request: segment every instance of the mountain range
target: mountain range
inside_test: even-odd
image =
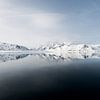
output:
[[[26,47],[24,46],[22,46],[15,44],[4,43],[0,42],[0,51],[21,51],[30,50]]]
[[[30,49],[24,46],[19,45],[15,44],[3,43],[0,42],[0,61],[3,62],[10,60],[15,60],[21,58],[23,58],[30,54],[35,54],[39,56],[41,58],[51,61],[66,61],[76,59],[82,59],[91,58],[89,59],[94,58],[100,58],[100,45],[98,44],[99,45],[95,44],[96,45],[90,44],[85,44],[67,43],[63,42],[65,43],[60,43],[54,42],[56,43],[51,43],[44,45],[41,46],[37,48]],[[7,52],[5,51],[9,52],[8,54],[4,52]],[[31,52],[29,52],[29,51],[33,51]],[[21,54],[20,52],[21,50]],[[26,52],[22,52],[24,51]],[[27,53],[26,51],[28,51]]]
[[[95,44],[97,45],[89,44],[80,44],[76,43],[78,44],[72,43],[64,43],[66,42],[62,43],[58,43],[58,42],[51,43],[44,45],[41,46],[36,49],[37,48],[30,49],[24,46],[19,45],[15,44],[4,43],[0,42],[0,51],[26,51],[30,50],[42,52],[49,52],[57,54],[61,53],[60,54],[62,53],[73,52],[88,53],[95,53],[100,51],[100,45]]]
[[[64,52],[62,53],[67,52],[93,52],[100,51],[100,45],[96,44],[92,45],[94,44],[80,44],[76,43],[78,44],[74,43],[70,43],[68,44],[64,42],[65,43],[51,43],[44,45],[40,46],[37,50],[42,51],[54,52],[57,53],[58,52],[59,53]]]

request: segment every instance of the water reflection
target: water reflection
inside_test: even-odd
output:
[[[59,54],[49,53],[51,52],[47,53],[36,53],[32,52],[34,53],[0,53],[0,62],[5,62],[9,61],[14,60],[22,59],[29,56],[29,55],[34,57],[34,59],[37,55],[41,61],[41,59],[42,59],[46,61],[51,63],[52,62],[56,62],[54,63],[61,62],[59,63],[63,62],[66,62],[74,60],[83,59],[83,60],[86,59],[99,59],[100,57],[100,53],[92,53],[88,54],[90,53],[85,53],[83,54],[79,52],[70,52]]]
[[[7,62],[8,61],[21,59],[26,57],[30,54],[25,54],[21,53],[23,54],[19,53],[1,53],[0,56],[0,62]]]
[[[68,52],[65,54],[57,54],[49,53],[45,53],[37,54],[40,58],[44,59],[49,62],[66,62],[74,60],[79,60],[82,59],[80,60],[89,59],[100,59],[100,54],[98,53],[93,53],[89,54],[85,53],[86,54],[82,54],[79,52]]]
[[[68,94],[75,95],[76,95],[80,93],[85,93],[88,91],[90,94],[91,90],[89,89],[92,89],[93,94],[94,92],[93,87],[97,92],[97,89],[100,90],[100,62],[99,60],[93,60],[95,59],[100,58],[100,54],[99,53],[89,54],[82,54],[78,52],[69,52],[65,54],[42,53],[0,53],[0,61],[3,62],[9,61],[12,60],[18,60],[19,61],[12,62],[14,61],[11,62],[0,64],[0,100],[25,100],[25,98],[28,100],[40,97],[41,96],[47,96],[47,98],[46,100],[50,97],[60,98],[58,97],[61,96],[61,100],[63,96],[67,97]],[[61,61],[64,62],[72,61],[73,63],[66,64],[62,64]],[[54,63],[59,64],[57,65],[53,65]],[[75,60],[76,59],[75,63],[73,60]],[[82,59],[82,61],[79,60]],[[22,59],[20,60],[17,59]],[[92,60],[89,59],[94,59]]]

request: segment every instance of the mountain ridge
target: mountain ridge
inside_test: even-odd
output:
[[[27,47],[15,44],[6,43],[2,42],[0,42],[0,51],[22,51],[29,50]]]
[[[98,44],[84,44],[78,43],[80,44],[76,43],[78,44],[72,43],[67,43],[63,42],[65,43],[53,43],[45,45],[40,46],[37,50],[39,51],[43,51],[55,53],[60,53],[73,52],[89,53],[91,53],[100,52],[100,45]]]

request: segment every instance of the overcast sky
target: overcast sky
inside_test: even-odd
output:
[[[96,43],[100,43],[100,0],[0,0],[0,41],[3,42],[14,43],[29,46],[27,47],[32,47],[38,45],[38,44],[42,44],[49,41],[56,41],[75,42]]]

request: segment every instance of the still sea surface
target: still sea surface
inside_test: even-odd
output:
[[[96,96],[100,94],[100,59],[98,58],[88,58],[84,57],[82,60],[81,58],[75,59],[70,58],[65,59],[61,57],[58,57],[58,59],[55,55],[37,54],[23,54],[17,53],[19,54],[9,53],[11,54],[8,53],[4,54],[0,54],[0,100],[31,100],[40,99],[38,100],[44,99],[48,100],[61,98],[61,100],[64,98],[68,99],[68,96],[80,96],[80,95],[84,96],[88,95],[92,96],[94,95]]]

